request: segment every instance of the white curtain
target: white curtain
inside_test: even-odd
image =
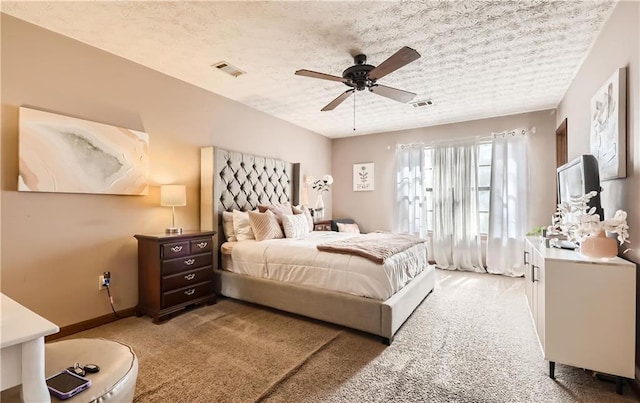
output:
[[[492,156],[489,230],[487,245],[487,269],[490,273],[514,276],[524,276],[523,258],[524,240],[527,230],[527,195],[529,191],[527,184],[527,138],[524,130],[519,130],[512,132],[493,135]]]
[[[438,267],[448,269],[455,269],[480,272],[484,272],[482,261],[479,224],[477,157],[478,148],[476,142],[467,144],[433,146],[433,172],[434,176],[433,189],[434,202],[433,255]]]
[[[426,221],[424,206],[424,186],[423,182],[424,168],[424,145],[405,145],[400,147],[396,151],[396,181],[397,179],[396,199],[394,215],[394,232],[410,234],[425,238],[427,237],[425,221]]]

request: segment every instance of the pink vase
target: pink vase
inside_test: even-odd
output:
[[[601,231],[598,235],[585,238],[582,242],[580,248],[581,253],[586,256],[596,258],[608,258],[617,256],[618,252],[618,245],[615,238],[608,238],[605,231]]]

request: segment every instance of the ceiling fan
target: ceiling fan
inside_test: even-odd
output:
[[[366,63],[366,55],[360,54],[354,56],[354,65],[344,70],[341,77],[312,71],[303,69],[295,72],[296,75],[341,82],[352,88],[343,93],[320,110],[322,111],[329,111],[334,109],[356,91],[361,91],[367,89],[371,92],[401,102],[406,103],[415,97],[415,93],[377,84],[377,80],[422,57],[416,50],[405,46],[376,67]]]

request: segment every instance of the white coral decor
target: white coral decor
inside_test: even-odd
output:
[[[603,231],[617,233],[617,239],[621,245],[629,238],[628,227],[626,220],[627,214],[624,210],[617,210],[613,218],[607,220],[601,221],[599,215],[595,213],[595,208],[588,206],[588,201],[598,193],[593,191],[585,195],[577,197],[572,197],[570,203],[560,203],[554,216],[553,223],[554,228],[558,230],[563,234],[571,241],[576,242],[580,242],[588,236],[594,236]]]
[[[608,232],[613,232],[617,234],[617,238],[621,246],[624,242],[628,242],[627,240],[628,236],[629,238],[627,220],[626,222],[627,213],[622,210],[617,210],[613,218],[606,220],[602,222],[602,229]]]

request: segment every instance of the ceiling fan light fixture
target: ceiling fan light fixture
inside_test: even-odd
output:
[[[366,89],[375,94],[403,103],[409,103],[416,95],[415,93],[378,84],[377,80],[399,69],[421,57],[417,51],[411,48],[405,46],[377,66],[366,64],[367,59],[365,54],[359,54],[354,56],[354,65],[344,70],[341,77],[336,76],[304,69],[295,71],[296,75],[333,81],[339,81],[351,88],[328,104],[320,111],[328,111],[332,110],[349,97],[355,91],[362,91]]]

